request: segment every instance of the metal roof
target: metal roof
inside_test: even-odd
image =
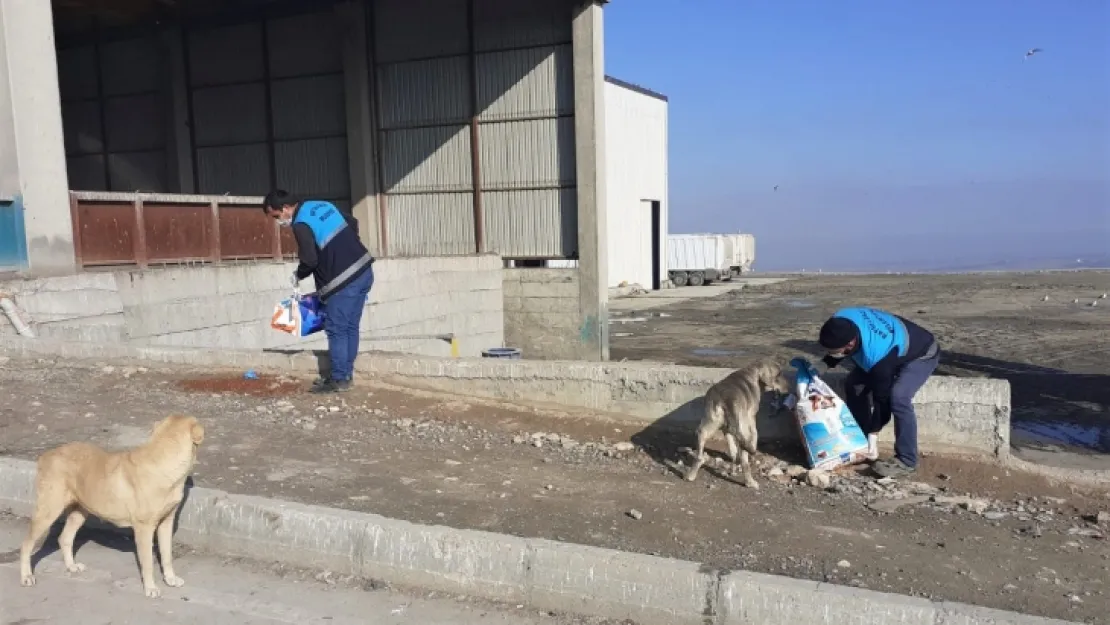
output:
[[[641,86],[606,75],[604,80],[607,82],[665,102],[669,102],[668,96]]]

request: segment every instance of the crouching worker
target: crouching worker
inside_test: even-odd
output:
[[[281,190],[274,190],[264,198],[263,211],[284,226],[291,226],[298,246],[299,265],[290,280],[294,287],[311,275],[315,280],[318,297],[323,305],[330,363],[330,375],[314,382],[312,393],[327,393],[344,392],[350,389],[355,360],[359,350],[360,321],[374,278],[372,266],[374,259],[359,239],[357,221],[329,202],[308,200],[302,201]]]
[[[893,459],[873,463],[873,469],[882,477],[899,477],[915,472],[918,458],[917,421],[912,401],[916,393],[934,372],[939,362],[940,352],[938,343],[929,331],[899,316],[874,308],[856,307],[839,310],[820,329],[819,342],[828,353],[823,360],[831,369],[847,356],[857,365],[847,376],[844,401],[868,437],[870,460],[878,460],[877,435],[893,418],[895,431],[895,455]]]

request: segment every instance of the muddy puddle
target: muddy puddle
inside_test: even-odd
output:
[[[742,350],[733,350],[717,348],[697,348],[690,351],[691,354],[695,356],[706,357],[729,357],[740,356],[746,353]]]
[[[1053,422],[1038,420],[1022,420],[1013,422],[1011,438],[1014,445],[1033,447],[1048,451],[1066,451],[1093,454],[1110,454],[1110,421],[1093,424],[1082,424],[1063,422]]]
[[[783,303],[786,307],[796,309],[808,309],[816,307],[817,303],[811,299],[799,298],[792,298],[784,301]]]

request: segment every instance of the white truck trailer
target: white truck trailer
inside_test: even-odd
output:
[[[734,241],[729,235],[711,234],[672,234],[667,237],[667,253],[669,277],[675,287],[689,286],[697,286],[719,280],[729,280],[732,276],[732,265],[734,257]]]
[[[733,260],[730,268],[733,276],[734,277],[751,271],[755,260],[755,240],[754,235],[741,233],[727,235],[732,241]]]

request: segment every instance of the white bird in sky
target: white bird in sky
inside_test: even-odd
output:
[[[1042,51],[1042,49],[1038,48],[1030,48],[1025,54],[1024,58],[1027,59],[1036,54]]]

